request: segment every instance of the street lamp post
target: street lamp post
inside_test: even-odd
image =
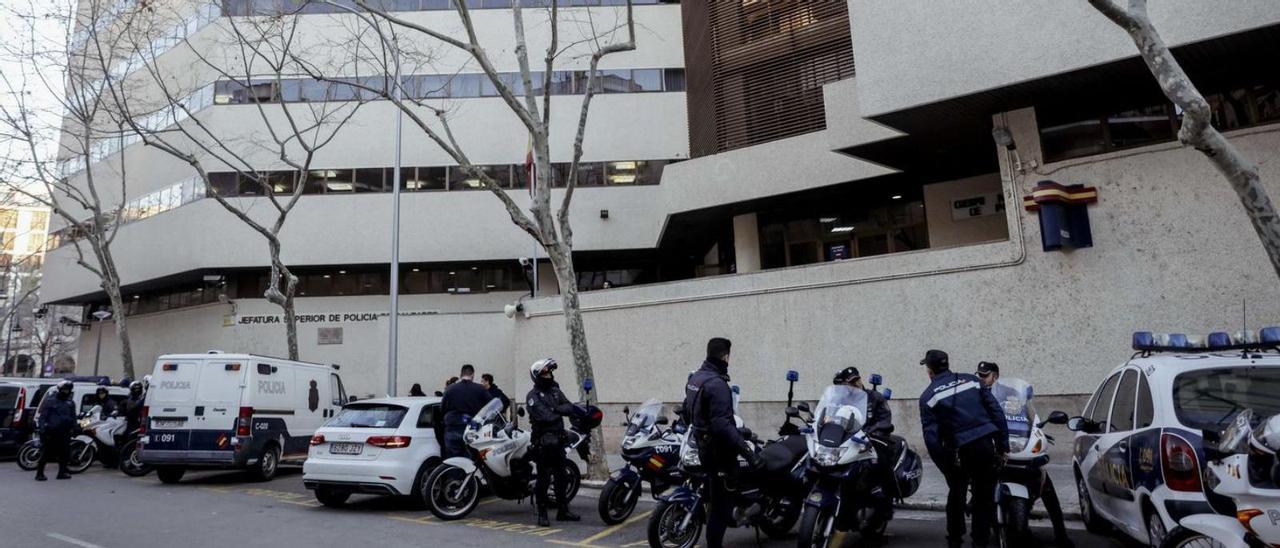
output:
[[[101,309],[92,313],[93,317],[98,320],[98,332],[96,345],[94,366],[93,375],[98,377],[99,371],[102,336],[102,332],[103,328],[102,323],[112,315],[110,311],[103,309]]]
[[[17,323],[16,318],[11,318],[14,324],[8,332],[6,340],[4,370],[9,372],[10,366],[9,367],[11,344],[13,334],[16,333],[20,334],[22,330],[21,326]],[[12,371],[15,376],[16,374],[16,363],[13,364]]]
[[[398,358],[399,271],[400,255],[401,172],[402,136],[402,123],[403,113],[398,107],[396,111],[395,134],[393,204],[389,291],[390,295],[388,366],[388,396],[395,396],[397,392]],[[395,58],[393,92],[396,102],[400,102],[402,89],[400,55],[397,36],[393,34],[392,40]]]

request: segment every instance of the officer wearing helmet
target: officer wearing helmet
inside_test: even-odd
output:
[[[846,384],[865,391],[868,397],[868,415],[862,430],[870,436],[883,437],[890,435],[894,430],[891,410],[884,396],[877,390],[865,388],[857,367],[848,367],[836,373],[833,379],[833,384],[838,385]]]
[[[137,430],[141,425],[141,414],[145,399],[145,390],[143,382],[139,381],[133,381],[129,386],[129,394],[127,399],[123,403],[123,410],[127,425],[126,430],[126,434],[130,434]]]
[[[89,408],[96,406],[100,407],[100,413],[99,418],[104,418],[109,416],[116,411],[116,403],[109,398],[109,390],[104,386],[99,386],[95,391],[95,396]]]
[[[545,527],[550,525],[547,512],[549,483],[554,475],[554,488],[558,505],[556,517],[557,521],[579,521],[580,517],[569,510],[566,494],[567,478],[565,473],[567,437],[563,419],[578,412],[576,407],[566,397],[554,379],[554,371],[557,367],[556,361],[550,357],[533,363],[530,368],[530,375],[533,385],[527,396],[527,409],[531,425],[532,449],[535,453],[537,475],[534,492],[538,515],[538,525]]]
[[[68,446],[77,423],[75,405],[72,400],[73,384],[70,380],[63,380],[57,384],[54,397],[45,397],[38,412],[37,429],[43,449],[39,461],[35,478],[38,481],[47,481],[44,473],[47,462],[52,459],[58,463],[59,471],[56,479],[67,479],[71,477],[67,470]]]

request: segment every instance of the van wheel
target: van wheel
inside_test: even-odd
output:
[[[256,466],[251,471],[251,475],[255,480],[264,482],[272,480],[278,472],[281,452],[278,446],[273,443],[269,443],[265,448]]]
[[[351,492],[339,492],[327,487],[317,487],[314,493],[317,501],[327,507],[334,508],[339,508],[343,506],[351,496]]]
[[[175,484],[181,481],[181,480],[185,474],[185,469],[181,467],[167,466],[161,466],[156,469],[157,475],[161,482],[167,484]]]

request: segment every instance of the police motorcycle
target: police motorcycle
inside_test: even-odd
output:
[[[764,443],[746,427],[736,414],[740,392],[738,385],[733,385],[735,417],[740,432],[757,453],[762,463],[760,469],[753,469],[739,457],[736,484],[731,487],[734,499],[731,527],[753,526],[771,538],[782,538],[790,532],[799,517],[803,499],[810,486],[804,473],[806,454],[804,436],[794,432],[801,429],[791,422],[793,415],[789,413],[779,431],[780,438]],[[685,478],[684,483],[658,497],[658,505],[650,515],[647,535],[650,547],[677,548],[691,548],[697,543],[708,514],[707,497],[711,474],[703,465],[701,449],[694,435],[686,435],[679,451],[679,467]],[[787,378],[794,383],[798,378],[790,371]]]
[[[1227,548],[1245,548],[1280,545],[1280,463],[1277,459],[1277,451],[1280,447],[1280,415],[1272,416],[1254,425],[1259,419],[1249,408],[1238,414],[1223,433],[1204,431],[1206,468],[1204,474],[1206,497],[1215,514],[1197,514],[1185,517],[1161,544],[1168,548],[1216,547]]]
[[[625,521],[633,512],[643,491],[643,486],[646,481],[655,498],[671,487],[684,481],[679,466],[679,451],[687,433],[682,425],[671,428],[662,428],[670,422],[667,417],[661,415],[662,403],[654,398],[642,404],[633,415],[624,407],[626,429],[621,445],[621,455],[625,463],[623,467],[613,472],[603,486],[598,502],[598,513],[605,524],[614,525]]]
[[[922,465],[919,456],[898,436],[870,437],[862,429],[867,418],[868,396],[863,389],[841,384],[828,386],[816,407],[813,427],[807,432],[808,460],[808,473],[814,479],[813,488],[806,498],[797,547],[828,547],[836,530],[858,531],[866,538],[881,537],[893,515],[893,501],[903,499],[915,493],[919,486]],[[877,443],[885,447],[883,453],[892,464],[892,477],[887,481],[877,464],[880,458],[876,448]],[[872,375],[873,385],[879,385],[879,375]]]
[[[99,444],[105,443],[104,437],[122,433],[125,427],[125,420],[116,416],[102,417],[102,406],[95,406],[80,415],[76,434],[69,440],[67,459],[67,471],[76,474],[86,471],[98,457]],[[35,470],[44,450],[38,434],[20,446],[18,458],[19,466],[25,470]],[[114,447],[114,438],[112,438],[109,447]]]
[[[1032,416],[1028,404],[1033,394],[1033,386],[1024,380],[1013,378],[999,378],[992,387],[992,392],[1004,412],[1009,431],[1010,454],[999,474],[996,492],[996,537],[999,547],[1026,546],[1033,542],[1028,526],[1030,511],[1041,494],[1046,466],[1050,459],[1048,449],[1054,442],[1054,438],[1042,430],[1046,424],[1066,424],[1068,417],[1063,411],[1053,411],[1047,420],[1041,422],[1038,415]]]
[[[494,399],[484,406],[469,422],[464,434],[469,456],[447,458],[427,477],[422,490],[428,509],[439,519],[448,521],[465,518],[477,507],[482,488],[487,488],[497,497],[510,500],[522,500],[533,496],[536,477],[535,460],[531,450],[532,435],[502,417],[502,401]],[[602,420],[603,414],[598,407],[575,403],[579,411],[570,421],[566,451],[576,451],[584,461],[589,457],[590,433]],[[566,459],[565,464],[568,481],[565,494],[570,501],[577,495],[581,481],[581,472],[571,459]],[[553,492],[550,496],[553,504],[558,503]],[[590,382],[583,384],[589,392]],[[522,407],[517,413],[524,416]]]

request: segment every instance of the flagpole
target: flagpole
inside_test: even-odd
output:
[[[402,109],[396,107],[394,166],[393,184],[392,243],[390,266],[390,282],[389,286],[390,300],[388,366],[388,397],[397,395],[398,344],[399,278],[401,186]],[[395,52],[395,79],[393,83],[393,92],[398,104],[401,98],[400,56],[398,46],[398,37],[393,36],[393,45]]]

